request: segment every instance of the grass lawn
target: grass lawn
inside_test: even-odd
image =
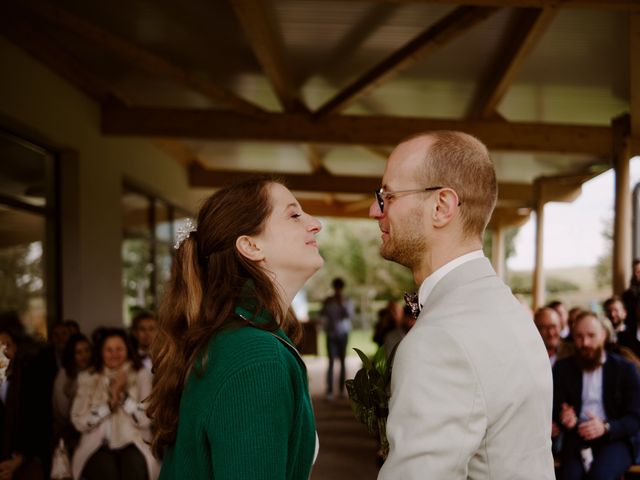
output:
[[[359,349],[369,356],[372,356],[376,351],[378,347],[372,340],[373,333],[372,330],[352,330],[349,335],[349,340],[347,348],[347,356],[358,356],[353,349],[354,347]],[[327,356],[326,341],[325,332],[321,331],[318,334],[318,356]]]

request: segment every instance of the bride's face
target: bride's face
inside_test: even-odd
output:
[[[264,254],[264,265],[267,270],[274,272],[276,276],[285,275],[301,276],[308,278],[320,268],[324,262],[319,252],[316,236],[322,227],[318,220],[303,211],[300,205],[291,192],[281,184],[275,183],[269,186],[269,196],[272,207],[272,212],[266,221],[263,232],[253,238]]]

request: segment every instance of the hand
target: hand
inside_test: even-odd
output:
[[[580,423],[578,427],[578,433],[583,439],[588,441],[596,439],[604,435],[606,430],[604,425],[604,421],[590,412],[587,412],[587,416],[589,417],[589,420]]]
[[[122,403],[123,398],[127,383],[127,375],[125,371],[119,371],[116,375],[111,381],[109,386],[110,392],[109,390],[110,397],[109,401],[109,405],[112,410]]]
[[[13,458],[0,462],[0,480],[11,480],[14,473],[23,463],[23,459],[22,455],[16,454]]]
[[[554,422],[552,422],[551,435],[552,439],[553,438],[557,437],[560,433],[560,427]]]
[[[566,404],[567,403],[562,403],[561,407],[560,420],[562,425],[566,428],[570,430],[576,426],[577,422],[577,417],[575,411],[573,407]]]

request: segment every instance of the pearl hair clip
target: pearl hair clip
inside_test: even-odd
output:
[[[197,230],[195,222],[191,218],[187,218],[184,223],[177,231],[176,237],[176,241],[174,245],[174,249],[178,250],[181,244],[189,237],[192,232],[196,232]]]

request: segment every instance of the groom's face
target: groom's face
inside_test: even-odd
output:
[[[426,215],[425,205],[429,192],[423,193],[400,194],[384,200],[384,212],[381,212],[376,201],[371,206],[369,215],[377,220],[382,234],[380,252],[382,257],[410,268],[419,265],[421,258],[425,251],[426,245],[425,223]],[[418,138],[401,144],[394,150],[389,158],[382,180],[382,185],[385,192],[392,192],[425,188],[422,181],[423,175],[421,169],[426,153],[427,141],[423,138]]]

